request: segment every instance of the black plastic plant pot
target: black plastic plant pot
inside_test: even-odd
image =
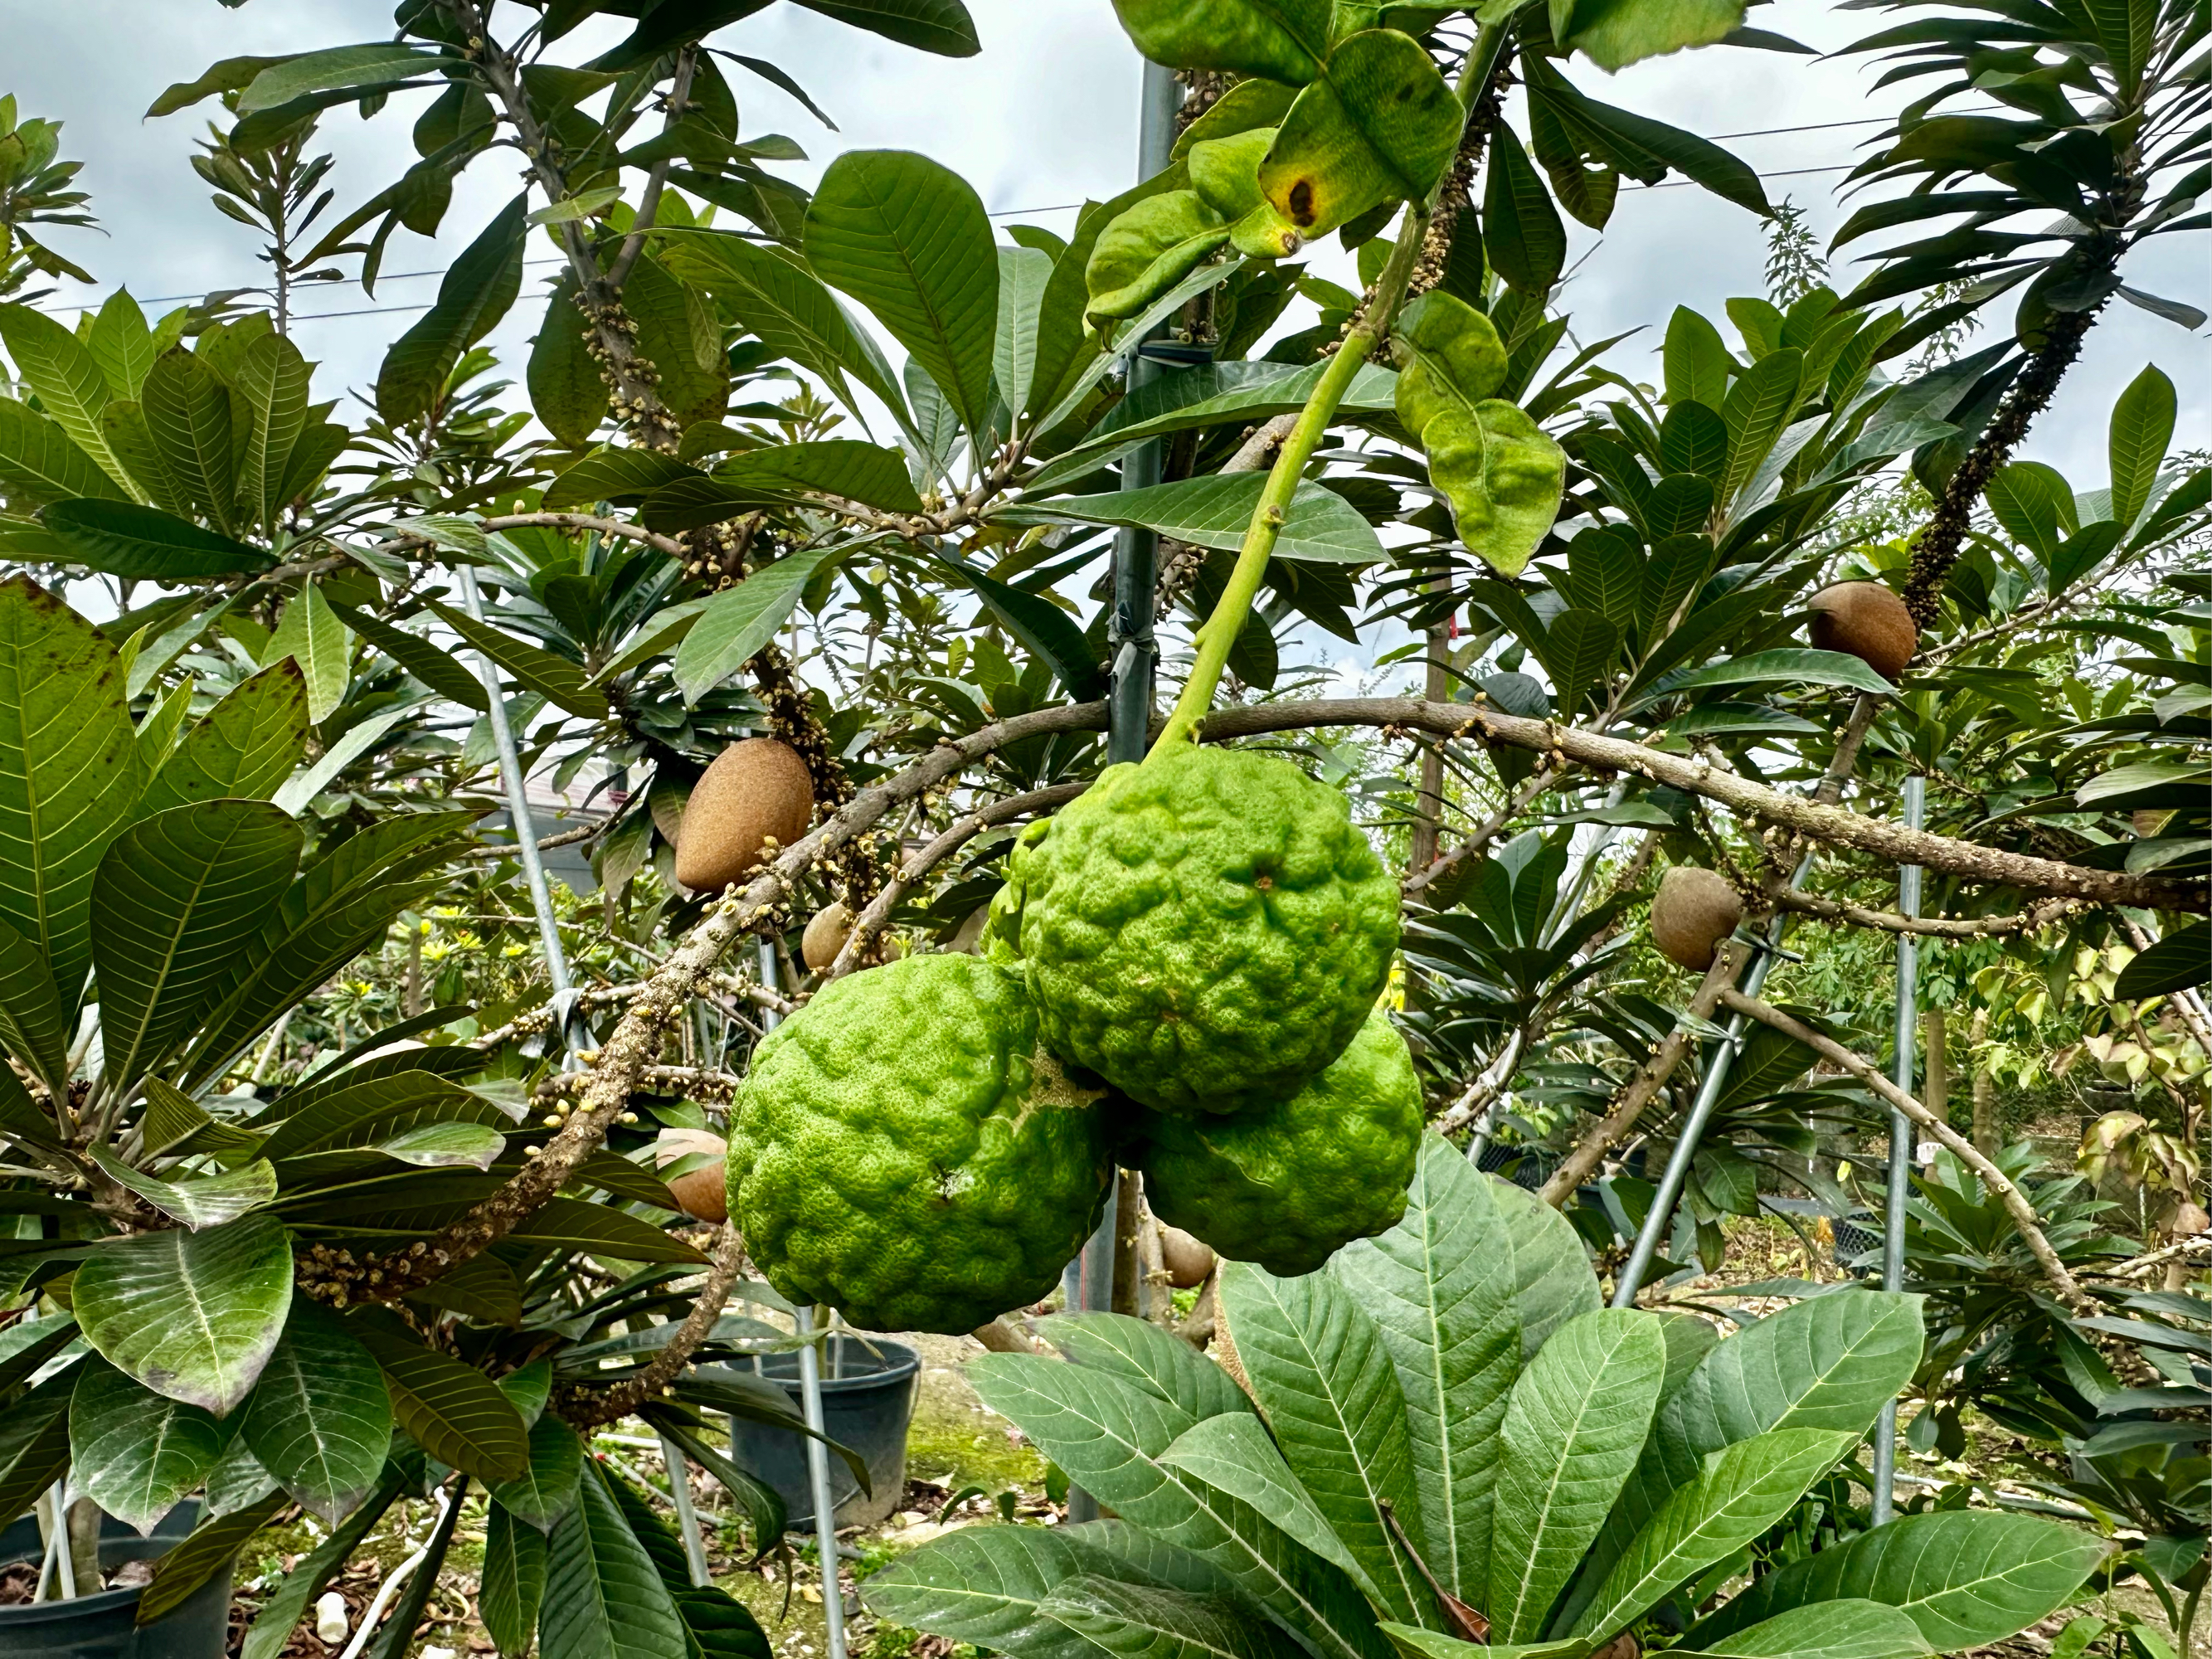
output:
[[[842,1459],[829,1457],[833,1516],[838,1527],[877,1525],[897,1509],[905,1484],[906,1445],[920,1366],[919,1354],[905,1345],[878,1338],[833,1337],[822,1348],[824,1428],[830,1437],[857,1451],[869,1469],[873,1495],[864,1495]],[[811,1528],[815,1512],[806,1470],[805,1437],[792,1431],[733,1419],[731,1442],[735,1462],[777,1491],[787,1504],[790,1529]],[[798,1356],[784,1353],[764,1357],[760,1363],[766,1379],[783,1386],[795,1410],[800,1407]]]
[[[0,1607],[0,1659],[224,1659],[230,1595],[230,1573],[221,1571],[167,1616],[143,1628],[135,1622],[142,1589],[120,1588],[70,1600]],[[130,1560],[152,1560],[167,1553],[190,1532],[198,1515],[198,1502],[186,1502],[167,1516],[152,1536],[144,1538],[113,1517],[103,1517],[100,1553],[102,1568],[109,1571]],[[44,1551],[35,1519],[27,1516],[0,1533],[0,1565],[40,1561]]]

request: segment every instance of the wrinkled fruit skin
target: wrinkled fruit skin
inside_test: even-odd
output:
[[[1345,1050],[1372,1008],[1386,979],[1399,934],[1398,892],[1336,791],[1310,781],[1287,762],[1254,753],[1192,747],[1134,766],[1110,767],[1090,792],[1024,835],[994,912],[986,949],[1024,974],[1052,1051],[1160,1111],[1213,1113],[1291,1096]]]
[[[834,982],[761,1042],[735,1104],[729,1164],[730,1209],[752,1258],[775,1289],[796,1301],[828,1303],[860,1328],[965,1333],[1011,1309],[1041,1299],[1097,1224],[1110,1175],[1101,1088],[1073,1083],[1039,1043],[1036,1018],[1018,981],[975,957],[936,954],[902,960]]]
[[[1256,1262],[1277,1276],[1296,1276],[1316,1270],[1346,1243],[1386,1231],[1401,1218],[1419,1147],[1424,1120],[1419,1087],[1403,1039],[1379,1009],[1370,1016],[1345,1054],[1295,1097],[1227,1116],[1197,1119],[1148,1114],[1134,1162],[1144,1171],[1147,1201],[1158,1218],[1195,1236],[1226,1258]]]

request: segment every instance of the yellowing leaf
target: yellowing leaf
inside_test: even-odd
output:
[[[1455,152],[1464,125],[1464,111],[1423,46],[1395,30],[1373,29],[1353,34],[1337,46],[1320,77],[1303,91],[1287,112],[1258,174],[1267,199],[1310,240],[1389,199],[1424,197],[1435,185]]]
[[[1133,315],[1182,279],[1230,239],[1225,219],[1194,190],[1172,191],[1140,201],[1109,223],[1099,235],[1085,270],[1090,316],[1119,318]]]

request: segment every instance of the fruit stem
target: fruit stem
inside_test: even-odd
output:
[[[1376,280],[1370,301],[1346,335],[1299,415],[1297,424],[1277,453],[1227,584],[1212,611],[1194,636],[1195,658],[1189,678],[1146,758],[1147,763],[1194,739],[1197,727],[1210,708],[1231,650],[1245,624],[1304,472],[1358,373],[1389,330],[1423,251],[1443,181],[1441,178],[1425,200],[1408,202],[1394,250]],[[1457,93],[1464,116],[1479,101],[1510,48],[1503,25],[1485,25],[1468,57]]]

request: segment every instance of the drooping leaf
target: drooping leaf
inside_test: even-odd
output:
[[[918,514],[923,509],[901,452],[855,440],[831,439],[772,447],[741,453],[715,470],[714,478],[742,494],[757,490],[771,501],[800,490],[854,501],[889,512]]]
[[[495,1503],[487,1516],[483,1570],[478,1606],[484,1626],[502,1655],[517,1659],[529,1651],[537,1631],[547,1575],[548,1543],[543,1533],[519,1522],[510,1511]]]
[[[56,502],[42,510],[40,517],[71,562],[108,574],[173,583],[203,578],[258,573],[276,563],[272,555],[158,509],[133,502],[95,498],[82,498]]]
[[[273,109],[309,94],[337,89],[345,91],[385,86],[430,75],[452,60],[410,44],[393,41],[337,47],[271,60],[241,90],[237,107],[241,116]]]
[[[575,1504],[584,1463],[583,1445],[574,1430],[559,1417],[541,1414],[528,1431],[528,1459],[522,1474],[490,1489],[495,1504],[541,1532],[548,1532]]]
[[[1235,550],[1240,547],[1266,481],[1265,473],[1207,475],[1140,489],[1016,503],[994,514],[994,521],[1020,524],[1075,521],[1146,527],[1196,546]],[[1376,561],[1383,555],[1373,528],[1341,495],[1302,482],[1291,504],[1277,544],[1278,556],[1334,562],[1361,563]]]
[[[293,1256],[286,1230],[264,1210],[204,1231],[171,1230],[102,1241],[75,1274],[71,1299],[88,1341],[118,1370],[156,1393],[225,1416],[246,1397],[279,1340],[290,1304]]]
[[[94,1147],[90,1154],[112,1180],[191,1231],[221,1225],[274,1201],[278,1190],[275,1172],[265,1160],[255,1159],[232,1170],[175,1181],[158,1179],[123,1164],[103,1149]]]
[[[1114,319],[1133,316],[1174,287],[1230,240],[1230,223],[1194,191],[1178,191],[1152,196],[1134,203],[1101,229],[1085,264],[1088,317]]]
[[[446,380],[465,351],[495,327],[520,293],[527,195],[515,197],[457,258],[441,282],[436,302],[388,349],[379,373],[375,398],[380,416],[397,426],[423,414],[441,395]]]
[[[70,1455],[74,1480],[106,1511],[146,1535],[187,1494],[198,1488],[222,1450],[224,1435],[216,1419],[204,1410],[155,1395],[95,1356],[79,1367],[70,1412]]]
[[[247,1404],[241,1431],[258,1459],[293,1498],[334,1527],[370,1492],[384,1467],[392,1437],[393,1413],[382,1373],[369,1353],[340,1322],[304,1296],[297,1294],[284,1331]]]
[[[177,1609],[218,1573],[226,1570],[249,1542],[285,1508],[287,1499],[279,1492],[246,1508],[204,1520],[182,1542],[159,1559],[151,1580],[142,1592],[134,1617],[141,1626],[155,1623]]]
[[[981,49],[975,26],[962,0],[799,0],[808,9],[908,46],[945,57],[963,58],[975,55]]]
[[[2118,976],[2113,994],[2121,1000],[2135,1000],[2170,994],[2203,984],[2212,974],[2212,922],[2198,921],[2156,941],[2129,962]]]
[[[1540,1637],[1550,1609],[1598,1532],[1637,1459],[1656,1407],[1665,1366],[1665,1343],[1655,1318],[1634,1310],[1607,1310],[1583,1314],[1559,1328],[1536,1352],[1515,1383],[1501,1426],[1489,1593],[1484,1605],[1496,1633],[1514,1643]]]
[[[1547,297],[1565,265],[1566,234],[1543,182],[1510,126],[1501,123],[1492,132],[1482,216],[1484,249],[1494,269],[1515,289],[1533,301]]]
[[[720,419],[728,401],[730,366],[722,349],[720,325],[703,292],[680,281],[648,253],[637,259],[623,289],[623,305],[637,325],[637,345],[659,374],[655,392],[678,422],[685,425]]]
[[[908,151],[852,151],[832,161],[805,210],[806,261],[820,277],[865,304],[937,381],[971,434],[983,434],[989,422],[993,346],[998,303],[999,272],[989,222],[973,188],[943,166]]]
[[[565,270],[552,288],[528,362],[526,380],[532,410],[555,438],[571,449],[583,447],[607,416],[610,398],[597,361],[588,349],[590,328],[575,302],[575,278]]]
[[[85,1362],[74,1360],[13,1402],[0,1418],[0,1506],[19,1514],[29,1510],[36,1498],[69,1470],[72,1455],[69,1419],[74,1389]]]
[[[1116,0],[1115,9],[1123,27],[1141,55],[1171,68],[1218,70],[1303,86],[1319,73],[1331,46],[1332,9],[1329,0]]]
[[[349,1329],[368,1349],[383,1370],[396,1420],[431,1456],[493,1485],[520,1474],[527,1460],[527,1433],[513,1404],[486,1374],[449,1356],[422,1346],[398,1321],[378,1309],[348,1321]]]
[[[1604,70],[1613,71],[1648,58],[1718,42],[1741,27],[1746,8],[1741,0],[1551,0],[1553,34],[1561,46],[1581,52]]]
[[[478,677],[436,643],[358,610],[335,605],[331,609],[346,625],[397,661],[418,680],[441,696],[482,714],[489,711],[489,699]]]
[[[580,1484],[579,1500],[555,1528],[549,1541],[547,1571],[539,1621],[543,1659],[686,1659],[689,1650],[684,1626],[653,1562],[631,1531],[604,1479],[594,1469]]]
[[[817,568],[833,550],[826,547],[787,556],[713,598],[678,646],[672,671],[679,690],[691,702],[739,669],[772,640],[795,608]]]
[[[586,720],[605,719],[609,709],[604,694],[591,684],[581,666],[563,657],[516,639],[444,603],[433,601],[429,608],[472,646],[508,672],[524,690],[538,694],[566,711]]]
[[[1387,200],[1425,198],[1449,165],[1460,141],[1466,112],[1423,46],[1395,28],[1362,29],[1335,44],[1317,76],[1306,86],[1286,112],[1257,175],[1261,189],[1275,211],[1310,240]]]

